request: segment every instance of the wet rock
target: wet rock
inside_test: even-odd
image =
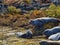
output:
[[[44,31],[44,35],[46,35],[48,37],[51,35],[55,34],[59,32],[60,32],[60,26],[55,27],[50,29],[48,29]]]
[[[56,5],[59,5],[60,4],[60,0],[49,0],[52,2]]]
[[[40,44],[41,45],[47,45],[49,44],[45,41],[41,41]]]

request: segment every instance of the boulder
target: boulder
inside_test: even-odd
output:
[[[50,29],[46,29],[43,33],[45,33],[43,34],[49,37],[50,36],[59,32],[60,32],[60,26],[55,27]]]

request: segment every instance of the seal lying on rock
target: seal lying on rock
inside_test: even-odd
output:
[[[55,18],[46,17],[42,17],[42,18],[33,19],[29,21],[29,23],[35,26],[40,26],[40,27],[47,23],[51,22],[55,24],[55,25],[59,25],[57,24],[60,23],[60,20],[59,20]]]
[[[41,34],[44,30],[49,28],[49,26],[54,27],[54,26],[58,26],[60,22],[60,20],[59,20],[55,18],[46,17],[42,17],[42,18],[33,19],[28,22],[34,27],[34,30],[36,35],[40,35],[40,32]],[[48,26],[45,25],[49,24],[48,25]]]
[[[20,37],[23,38],[32,38],[32,32],[29,30],[28,29],[25,33],[19,32],[16,33],[17,37],[20,38]]]
[[[51,35],[55,34],[59,32],[60,32],[60,26],[56,26],[58,27],[53,27],[55,28],[48,29],[43,32],[45,36],[46,35],[48,37]]]
[[[48,39],[56,41],[56,40],[60,40],[60,33],[55,33],[57,34],[54,34],[50,36],[49,37]]]

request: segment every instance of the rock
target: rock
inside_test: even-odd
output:
[[[47,45],[49,44],[45,41],[40,41],[40,45]]]
[[[48,4],[43,4],[39,7],[42,8],[44,8],[44,6],[46,10],[50,5],[51,4],[46,3]]]
[[[59,32],[60,32],[60,26],[55,27],[50,29],[47,29],[43,32],[45,36],[46,35],[48,37],[51,35],[55,34]]]
[[[58,3],[60,1],[56,0],[49,0],[52,2],[57,2]]]
[[[4,0],[0,0],[0,3],[4,2],[2,1]]]
[[[30,31],[26,31],[25,33],[19,32],[16,33],[17,37],[20,38],[20,37],[23,38],[32,38],[32,32]]]
[[[60,33],[55,33],[57,34],[54,34],[50,36],[49,37],[48,39],[56,41],[56,40],[60,40]]]

